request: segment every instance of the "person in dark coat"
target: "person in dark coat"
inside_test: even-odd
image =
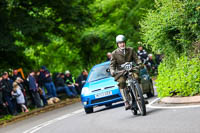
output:
[[[44,86],[44,82],[43,81],[45,77],[44,73],[43,73],[41,69],[38,73],[37,71],[36,77],[36,81],[38,84],[38,88],[41,88],[41,90],[39,94],[40,94],[40,98],[42,99],[43,103],[44,106],[48,105],[45,91]]]
[[[72,93],[70,89],[69,89],[67,85],[65,85],[64,77],[65,77],[64,73],[60,73],[62,74],[58,74],[55,82],[57,92],[60,92],[65,91],[67,95],[67,96],[72,97],[74,97],[76,95]]]
[[[0,77],[0,109],[2,112],[2,113],[6,115],[7,114],[9,114],[7,107],[7,105],[5,101],[4,100],[3,95],[2,82],[2,77]]]
[[[76,80],[77,88],[78,93],[81,94],[82,89],[87,79],[88,75],[88,74],[87,70],[83,70],[81,74],[80,74]]]
[[[8,105],[9,110],[12,115],[17,115],[16,107],[16,103],[14,99],[13,99],[11,94],[13,89],[12,85],[12,81],[8,78],[8,73],[6,72],[4,72],[2,77],[3,77],[2,81],[2,85],[1,89],[2,87],[3,97],[4,99]]]
[[[14,82],[19,76],[22,80],[22,77],[20,73],[19,73],[17,69],[14,69],[13,72],[13,76],[11,78],[13,81]]]
[[[153,56],[154,55],[150,54],[149,53],[148,58],[145,63],[144,63],[147,68],[148,72],[152,73],[153,75],[155,73],[157,69],[157,65],[155,61],[153,60]]]
[[[57,97],[56,89],[51,76],[50,73],[45,66],[42,66],[40,70],[39,83],[44,84],[44,85],[47,90],[47,94],[49,98],[53,97]]]
[[[35,72],[33,71],[31,71],[28,77],[29,85],[29,89],[33,98],[33,100],[35,104],[38,108],[42,107],[41,102],[41,101],[38,91],[38,87],[36,83],[36,80],[34,76],[35,76]]]

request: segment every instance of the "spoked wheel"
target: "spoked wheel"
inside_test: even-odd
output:
[[[135,100],[138,107],[138,109],[142,116],[145,116],[146,114],[146,108],[144,99],[142,91],[138,83],[136,83],[135,86],[135,88],[133,84],[131,86],[132,89],[134,89],[135,95]]]
[[[133,99],[134,96],[129,86],[129,90],[127,94],[128,94],[129,103],[131,106],[131,111],[133,115],[137,115],[137,110],[134,106],[133,103],[134,105],[134,97]]]

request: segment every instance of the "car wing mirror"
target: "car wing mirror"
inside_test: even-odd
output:
[[[110,72],[110,69],[108,68],[107,67],[106,72]]]

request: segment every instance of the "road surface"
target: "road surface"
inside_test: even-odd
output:
[[[72,105],[49,112],[21,121],[15,123],[4,127],[0,128],[0,133],[200,133],[200,107],[192,108],[183,108],[179,109],[173,108],[168,109],[164,108],[147,108],[147,116],[133,116],[130,111],[125,111],[122,103],[116,103],[113,107],[109,108],[105,108],[104,106],[95,108],[94,113],[86,115],[82,107],[81,103],[77,103]],[[150,102],[156,98],[151,98],[153,99],[149,99]]]

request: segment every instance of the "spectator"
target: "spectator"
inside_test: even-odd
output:
[[[153,74],[156,72],[157,66],[153,59],[153,55],[151,54],[149,54],[146,62],[144,63],[147,68],[148,71]]]
[[[16,107],[14,99],[12,99],[12,97],[11,93],[13,89],[12,87],[12,83],[8,77],[8,73],[6,72],[4,72],[3,75],[2,83],[2,87],[3,97],[5,101],[8,105],[9,110],[12,115],[17,115]]]
[[[148,55],[148,53],[144,50],[142,46],[139,46],[138,49],[137,53],[138,57],[142,62],[143,63],[145,63],[147,59]]]
[[[65,77],[64,73],[60,73],[62,74],[58,74],[56,79],[55,83],[57,91],[58,92],[65,91],[67,95],[67,96],[72,97],[73,97],[76,95],[72,93],[68,87],[68,86],[65,85],[64,78]]]
[[[77,95],[78,94],[75,88],[75,79],[74,78],[69,71],[68,69],[65,73],[65,82],[69,88],[73,93],[75,95]]]
[[[83,87],[87,79],[88,75],[88,74],[87,70],[83,70],[82,72],[76,80],[76,82],[78,85],[78,89],[77,89],[79,93],[80,95],[81,93],[82,87]]]
[[[25,105],[25,101],[24,94],[22,92],[20,87],[17,82],[14,82],[13,85],[13,89],[12,94],[15,98],[16,96],[17,101],[17,105],[18,103],[21,107],[22,112],[29,112],[29,111]]]
[[[26,91],[24,83],[24,80],[19,77],[17,77],[17,79],[15,81],[18,85],[22,92],[24,96],[25,101],[25,105],[27,105],[27,96],[26,98],[27,94],[26,96]]]
[[[13,76],[10,78],[14,81],[13,82],[18,78],[16,77],[20,77],[22,80],[22,77],[20,73],[19,74],[17,69],[14,69],[13,72]]]
[[[24,95],[25,97],[26,95],[26,91],[24,87],[23,82],[24,82],[22,78],[18,77],[17,77],[15,81],[17,83],[21,90]]]
[[[0,110],[1,108],[4,114],[8,114],[7,105],[4,100],[3,97],[2,83],[2,77],[0,77]]]
[[[43,85],[44,83],[45,88],[47,89],[48,95],[49,98],[53,97],[57,97],[56,90],[55,86],[52,80],[52,78],[50,74],[50,73],[45,66],[42,66],[40,70],[40,75],[41,73],[40,79],[40,83],[41,81]]]
[[[41,98],[43,102],[43,106],[44,106],[48,105],[46,97],[46,94],[44,89],[44,85],[42,80],[43,78],[42,77],[43,73],[39,71],[38,73],[37,71],[36,77],[36,81],[38,84],[38,88],[40,89],[39,93],[40,97]],[[45,78],[45,74],[43,77]]]
[[[155,57],[156,64],[159,65],[162,60],[164,55],[160,54],[156,54]]]
[[[39,95],[37,86],[36,81],[34,75],[35,77],[35,72],[33,71],[31,71],[28,78],[29,83],[29,87],[31,94],[33,98],[33,100],[38,108],[42,107],[41,102],[40,96]]]
[[[107,60],[105,61],[110,61],[112,53],[111,55],[111,52],[108,52],[107,55]]]

